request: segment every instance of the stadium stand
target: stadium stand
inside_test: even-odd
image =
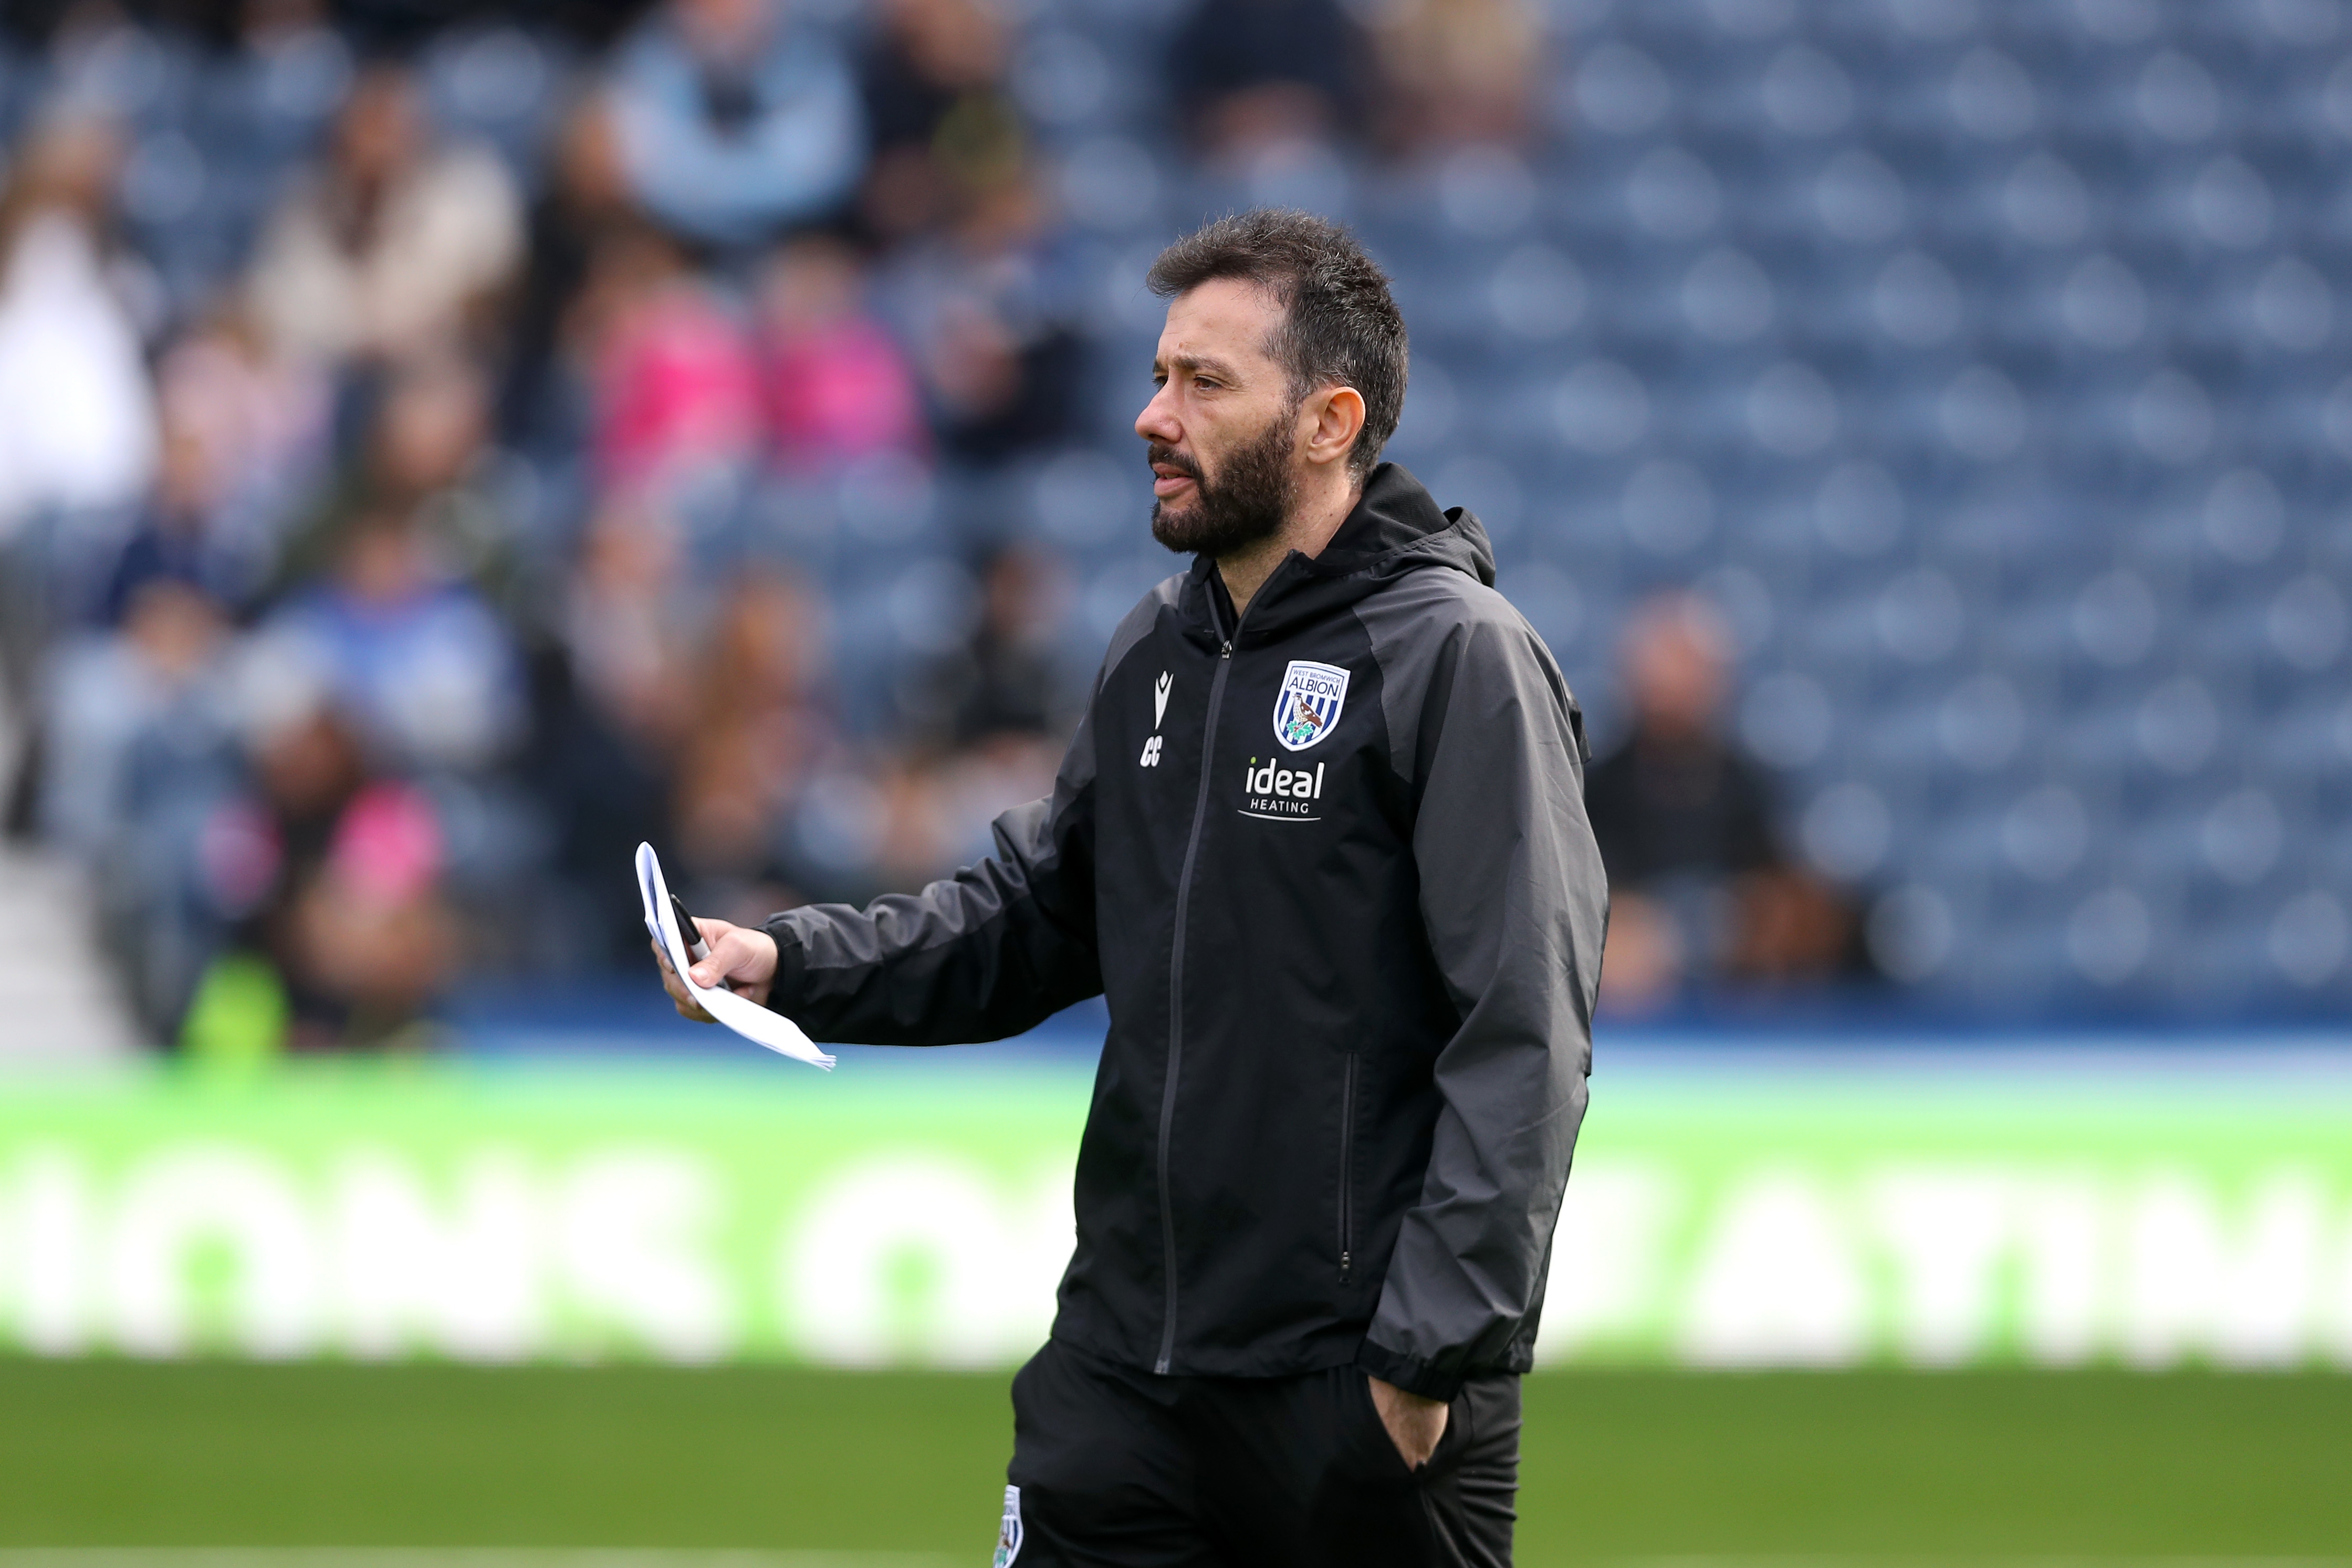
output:
[[[983,161],[994,112],[1037,189],[957,224],[860,217],[864,310],[891,336],[869,374],[918,387],[929,430],[800,467],[766,461],[754,435],[672,458],[657,529],[611,521],[610,428],[556,397],[460,465],[514,572],[471,575],[530,682],[529,741],[485,742],[492,763],[405,767],[433,805],[442,877],[474,915],[592,884],[635,812],[694,795],[662,765],[630,775],[614,711],[589,724],[549,695],[550,670],[587,689],[625,658],[565,620],[608,567],[614,590],[770,573],[824,630],[814,647],[775,648],[763,695],[793,755],[739,798],[720,760],[671,831],[708,844],[712,908],[777,891],[854,895],[928,875],[984,843],[985,806],[1044,777],[1050,735],[1024,721],[1003,747],[936,739],[958,699],[938,673],[986,642],[1053,646],[1055,680],[1082,680],[1102,636],[1171,562],[1142,533],[1148,492],[1130,429],[1160,310],[1139,280],[1158,246],[1201,217],[1251,202],[1306,205],[1352,223],[1389,269],[1415,338],[1412,392],[1391,454],[1487,523],[1509,592],[1559,655],[1604,747],[1624,733],[1616,641],[1632,608],[1659,590],[1695,586],[1722,611],[1738,666],[1732,729],[1773,775],[1788,850],[1855,908],[1880,986],[1928,1013],[2242,1018],[2337,1015],[2352,995],[2352,704],[2346,700],[2352,412],[2340,279],[2351,247],[2352,16],[2329,1],[1582,0],[1426,7],[1434,15],[1521,16],[1544,40],[1524,83],[1530,122],[1428,143],[1349,98],[1212,145],[1164,67],[1192,10],[1180,0],[1025,0],[974,48],[1002,68],[933,85]],[[352,35],[313,20],[220,47],[123,22],[0,55],[0,126],[17,147],[58,103],[97,106],[120,131],[119,232],[143,280],[131,311],[158,365],[235,289],[288,184],[312,167],[364,59]],[[446,27],[413,51],[418,96],[442,145],[488,148],[542,216],[563,180],[551,153],[602,58],[583,36],[503,18]],[[698,321],[749,320],[766,296],[752,259],[658,247],[565,286],[663,302],[650,347],[704,433],[735,416],[725,344],[695,360]],[[11,548],[47,574],[51,679],[96,632],[64,606],[103,570],[30,540],[124,534],[28,506]],[[801,22],[846,58],[922,60],[926,6],[803,5]],[[627,954],[589,919],[481,963],[545,975]],[[128,836],[163,830],[122,805],[79,846],[119,904],[167,896],[105,883]],[[186,957],[141,985],[149,1027],[172,1033],[205,969]],[[185,917],[189,953],[220,950],[247,917],[224,906]],[[267,631],[293,587],[283,566],[229,618]],[[1045,564],[997,593],[987,563],[1017,544]],[[1371,40],[1420,7],[1361,4]],[[249,712],[207,743],[244,746]]]

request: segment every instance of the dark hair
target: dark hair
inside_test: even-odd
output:
[[[1268,349],[1286,367],[1294,401],[1324,385],[1352,386],[1365,400],[1365,421],[1349,458],[1349,469],[1359,479],[1369,471],[1398,424],[1409,371],[1406,325],[1390,293],[1388,279],[1345,228],[1303,211],[1256,208],[1215,220],[1162,250],[1147,276],[1153,293],[1172,298],[1216,279],[1235,279],[1263,287],[1284,306],[1286,318]]]

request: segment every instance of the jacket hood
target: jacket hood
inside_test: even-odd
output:
[[[1475,515],[1464,508],[1442,510],[1424,486],[1403,466],[1383,461],[1370,471],[1359,502],[1318,556],[1310,558],[1293,551],[1252,600],[1241,631],[1251,643],[1276,636],[1302,622],[1352,604],[1407,573],[1432,568],[1456,569],[1491,588],[1496,581],[1496,559],[1488,534]],[[1186,588],[1190,617],[1209,630],[1232,614],[1209,602],[1222,595],[1210,557],[1197,557]]]
[[[1384,577],[1426,565],[1447,566],[1464,572],[1490,588],[1496,582],[1496,561],[1490,539],[1480,521],[1464,507],[1441,510],[1425,487],[1405,467],[1383,461],[1369,475],[1362,497],[1321,554],[1309,564],[1317,575],[1339,576],[1365,572]]]

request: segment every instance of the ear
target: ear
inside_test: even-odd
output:
[[[1365,423],[1365,404],[1362,396],[1355,388],[1343,385],[1320,389],[1305,399],[1299,413],[1305,438],[1304,454],[1308,463],[1321,465],[1345,461]]]

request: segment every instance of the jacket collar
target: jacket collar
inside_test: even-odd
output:
[[[1230,638],[1239,645],[1259,644],[1287,634],[1305,623],[1351,605],[1409,572],[1435,568],[1459,570],[1491,587],[1496,578],[1492,545],[1476,517],[1463,508],[1442,510],[1420,481],[1400,464],[1381,463],[1369,475],[1362,495],[1323,551],[1311,558],[1293,550],[1276,567],[1255,596],[1236,629],[1231,601],[1210,557],[1196,555],[1179,605],[1189,634],[1215,647]]]

